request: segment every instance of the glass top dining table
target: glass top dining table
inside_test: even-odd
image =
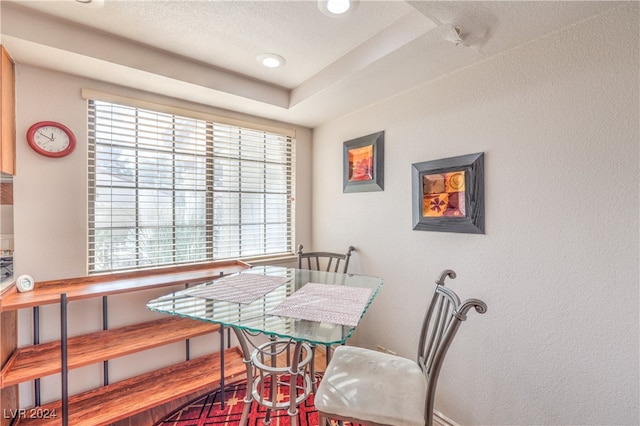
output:
[[[240,273],[213,280],[162,296],[148,302],[146,307],[153,311],[215,323],[231,327],[237,330],[306,342],[312,344],[331,345],[344,344],[356,329],[357,321],[364,315],[384,282],[381,278],[370,276],[296,269],[273,266],[261,266],[249,269]],[[207,296],[207,291],[221,289],[225,282],[230,277],[248,277],[244,274],[255,274],[279,280],[281,284],[275,283],[256,299],[247,303],[217,299],[217,295]],[[354,304],[356,312],[351,312],[351,316],[356,315],[356,324],[344,324],[332,322],[335,316],[331,309],[341,305],[343,309],[351,303],[338,303],[343,292],[334,290],[347,290],[361,294],[362,305]],[[303,295],[299,292],[306,284],[311,284],[323,291],[309,293],[307,298],[296,298],[298,304],[292,316],[281,313],[277,315],[271,312],[293,295]],[[313,309],[327,312],[320,312],[306,320],[304,313]],[[295,311],[303,313],[302,317],[295,315]],[[319,287],[318,285],[336,287]]]

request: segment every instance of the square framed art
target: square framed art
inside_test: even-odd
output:
[[[412,164],[412,207],[413,229],[417,230],[485,234],[484,201],[484,152],[417,163]]]

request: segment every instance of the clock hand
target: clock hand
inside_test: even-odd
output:
[[[53,141],[53,138],[50,137],[46,135],[41,132],[39,132],[39,134],[45,137],[51,141]]]

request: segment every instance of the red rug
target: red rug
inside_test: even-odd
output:
[[[225,386],[225,409],[221,411],[220,404],[221,392],[218,390],[200,397],[174,412],[155,426],[202,426],[225,425],[238,425],[244,405],[243,401],[246,391],[246,381]],[[318,415],[313,402],[313,393],[304,402],[299,405],[297,420],[299,426],[318,426]],[[266,409],[253,402],[249,416],[248,426],[262,426],[266,413]],[[276,410],[271,413],[271,426],[290,426],[290,419],[286,410]]]

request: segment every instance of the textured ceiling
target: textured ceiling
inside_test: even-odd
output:
[[[509,2],[375,1],[361,0],[350,16],[331,18],[321,13],[315,1],[281,1],[105,0],[102,7],[85,6],[73,0],[25,1],[2,0],[0,4],[2,41],[17,61],[200,103],[312,127],[384,99],[591,17],[625,2]],[[286,58],[285,67],[267,70],[257,63],[256,56],[263,53],[276,53]],[[462,45],[456,46],[454,26],[461,28]]]

